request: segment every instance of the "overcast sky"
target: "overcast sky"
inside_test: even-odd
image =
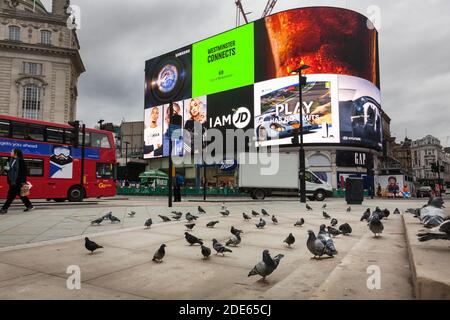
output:
[[[100,119],[118,124],[122,121],[142,120],[143,115],[144,65],[145,60],[173,50],[235,27],[235,9],[234,0],[72,0],[71,3],[81,7],[81,28],[78,32],[81,48],[81,55],[87,70],[79,79],[78,118],[83,120],[91,127]],[[379,33],[382,107],[391,118],[391,131],[399,140],[404,138],[406,128],[409,137],[415,139],[431,134],[439,138],[444,146],[450,146],[450,30],[448,20],[450,0],[337,0],[333,1],[309,0],[279,0],[272,13],[303,6],[320,5],[329,5],[351,9],[367,15],[369,6],[375,5],[380,8],[381,15]],[[251,21],[260,18],[267,0],[242,0],[244,9],[252,14],[248,15]],[[51,0],[43,1],[49,9]]]

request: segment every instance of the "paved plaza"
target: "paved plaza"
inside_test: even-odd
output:
[[[362,205],[352,205],[351,213],[345,212],[348,206],[343,199],[327,199],[326,203],[309,202],[314,210],[308,211],[293,198],[252,201],[246,198],[227,199],[226,205],[232,214],[223,218],[219,213],[222,202],[220,198],[209,201],[185,201],[168,209],[166,199],[142,197],[118,198],[105,200],[91,200],[81,204],[65,204],[37,203],[37,209],[29,213],[22,213],[20,206],[12,207],[7,215],[0,215],[0,299],[411,299],[425,297],[429,290],[443,292],[442,299],[450,283],[450,275],[442,266],[449,266],[449,244],[444,241],[418,243],[415,234],[421,227],[411,215],[402,213],[408,208],[421,207],[426,200],[394,200],[366,199]],[[241,244],[223,257],[212,253],[210,260],[203,260],[199,245],[189,246],[184,237],[186,219],[163,223],[158,214],[170,216],[172,209],[191,213],[199,216],[192,234],[204,240],[206,246],[212,248],[211,239],[215,239],[224,244],[230,237],[230,226],[244,230]],[[306,246],[307,231],[311,229],[317,234],[320,224],[330,224],[322,215],[322,206],[327,203],[326,211],[341,224],[347,222],[354,229],[350,236],[339,236],[333,239],[339,255],[329,259],[313,260]],[[366,208],[373,209],[377,206],[389,209],[392,213],[384,223],[383,237],[376,239],[360,217]],[[273,257],[280,253],[285,255],[277,269],[263,282],[258,276],[248,277],[248,272],[260,261],[263,249],[268,249]],[[257,217],[247,222],[242,218],[242,211],[250,215],[252,210],[261,211],[262,207],[277,217],[279,224],[275,225],[266,216],[267,226],[263,229],[256,229]],[[81,289],[68,290],[66,283],[68,266],[79,266],[81,273]],[[419,285],[422,275],[427,275],[430,267],[435,274],[430,278],[440,278],[439,288]],[[115,224],[105,221],[99,226],[91,225],[91,221],[104,215],[110,211],[122,221]],[[161,264],[152,262],[153,254],[163,242],[167,245],[165,258]],[[84,247],[85,235],[104,247],[91,255]],[[374,266],[380,270],[380,288],[371,288],[368,281]],[[290,249],[283,241],[291,232],[297,241]],[[150,216],[154,223],[150,229],[144,229],[144,223]],[[302,217],[306,220],[303,226],[294,228],[294,223]],[[220,220],[214,228],[206,228],[206,222]],[[435,265],[427,266],[427,255],[433,255]],[[199,204],[206,210],[206,214],[198,215],[197,208]],[[394,208],[399,208],[402,214],[393,216]],[[127,214],[132,211],[137,212],[133,218]],[[424,283],[432,283],[428,277]]]

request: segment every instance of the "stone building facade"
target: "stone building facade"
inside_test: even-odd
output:
[[[0,0],[0,114],[41,120],[60,123],[65,123],[76,119],[77,90],[78,78],[85,70],[79,51],[80,48],[75,28],[68,28],[68,18],[67,9],[69,5],[69,0],[52,0],[52,11],[48,12],[39,0]]]

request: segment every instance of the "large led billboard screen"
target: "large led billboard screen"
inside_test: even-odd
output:
[[[146,61],[145,76],[145,137],[144,158],[168,156],[168,104],[171,100],[182,119],[180,127],[188,131],[189,135],[176,137],[173,145],[174,155],[199,152],[193,143],[193,139],[203,134],[204,130],[213,128],[221,130],[234,129],[250,130],[254,134],[255,146],[260,147],[275,145],[290,146],[296,128],[302,125],[305,133],[304,140],[305,144],[341,144],[380,149],[382,145],[380,83],[378,65],[378,35],[365,16],[351,10],[329,7],[310,7],[281,12],[253,22]],[[303,87],[303,120],[299,120],[298,76],[292,75],[291,71],[303,64],[311,66],[306,71],[307,85]],[[195,123],[199,123],[201,132],[194,131]]]

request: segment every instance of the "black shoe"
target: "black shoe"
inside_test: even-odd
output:
[[[31,206],[23,210],[23,212],[27,212],[33,210],[34,208],[34,206]]]
[[[4,209],[0,209],[0,214],[6,214],[7,212],[8,211]]]

